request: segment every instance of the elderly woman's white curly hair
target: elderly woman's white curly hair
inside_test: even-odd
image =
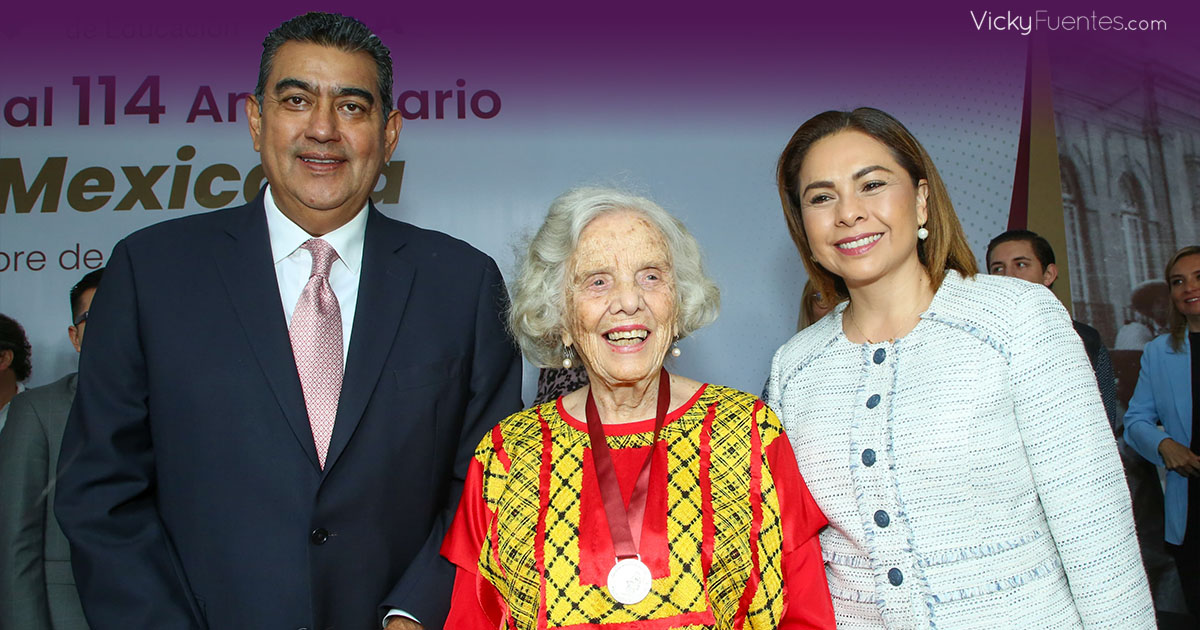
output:
[[[651,200],[616,189],[583,187],[570,190],[554,200],[541,227],[527,244],[526,253],[512,288],[512,302],[508,314],[508,324],[511,332],[529,361],[538,367],[559,367],[563,354],[561,338],[566,324],[566,279],[568,262],[578,243],[580,235],[589,223],[602,214],[619,211],[633,211],[646,217],[664,236],[670,254],[675,283],[676,315],[675,330],[681,339],[715,320],[719,311],[720,291],[704,271],[700,249],[696,241],[683,224]]]

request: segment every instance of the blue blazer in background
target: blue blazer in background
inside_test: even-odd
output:
[[[1190,342],[1186,337],[1181,352],[1176,352],[1170,347],[1170,335],[1162,335],[1147,343],[1143,352],[1139,377],[1124,420],[1126,442],[1143,457],[1158,466],[1165,466],[1158,449],[1159,443],[1167,436],[1188,447],[1192,444],[1192,412],[1190,362]],[[1182,543],[1186,529],[1188,486],[1188,478],[1168,470],[1166,480],[1165,501],[1166,541],[1177,545]],[[1160,422],[1164,428],[1165,433],[1157,427]]]

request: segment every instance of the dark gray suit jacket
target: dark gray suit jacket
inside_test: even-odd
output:
[[[63,433],[76,389],[77,375],[73,373],[56,382],[26,391],[13,399],[6,425],[0,435],[0,630],[87,630],[71,569],[69,545],[52,512],[57,464]]]

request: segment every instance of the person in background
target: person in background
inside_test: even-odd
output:
[[[1129,309],[1130,319],[1118,329],[1114,342],[1113,350],[1142,350],[1146,344],[1167,330],[1164,324],[1169,293],[1169,289],[1161,280],[1151,279],[1134,286],[1131,292]]]
[[[805,282],[802,294],[801,308],[797,326],[798,331],[808,327],[819,320],[833,310],[835,303],[826,303],[820,291],[818,291],[811,280]]]
[[[1168,262],[1165,273],[1170,298],[1167,307],[1167,332],[1148,343],[1141,358],[1141,370],[1125,419],[1125,440],[1148,461],[1167,469],[1165,498],[1166,546],[1175,559],[1188,608],[1193,617],[1200,618],[1200,482],[1195,482],[1200,475],[1200,406],[1194,403],[1200,396],[1200,246],[1188,246],[1177,251]]]
[[[1121,465],[1088,360],[1064,308],[1046,288],[1013,279],[980,275],[945,187],[928,153],[899,121],[876,108],[822,112],[799,127],[778,161],[778,187],[787,224],[810,277],[822,294],[848,300],[823,319],[796,335],[776,353],[771,369],[768,401],[780,414],[803,475],[831,525],[820,535],[839,628],[1155,628],[1155,617],[1139,553]]]
[[[540,368],[534,405],[539,405],[545,402],[551,401],[587,385],[588,377],[585,369],[575,361],[564,359],[565,363],[571,363],[571,367],[550,367]]]
[[[1018,278],[1052,288],[1058,277],[1058,269],[1053,248],[1045,238],[1030,230],[1009,230],[993,238],[988,244],[985,258],[988,272],[992,275],[999,275]],[[1093,370],[1113,435],[1119,436],[1121,431],[1115,378],[1109,353],[1096,329],[1072,318],[1072,325],[1083,343]]]
[[[582,188],[558,196],[529,246],[513,290],[509,325],[529,360],[539,366],[582,363],[590,385],[504,419],[477,447],[461,504],[441,552],[458,567],[448,627],[457,630],[512,628],[834,628],[832,610],[816,533],[826,521],[808,494],[776,416],[753,395],[669,373],[662,366],[676,343],[716,319],[720,293],[704,272],[698,244],[679,221],[649,199],[614,190]]]
[[[13,400],[8,422],[0,433],[0,533],[0,630],[88,630],[71,570],[69,544],[53,514],[58,459],[63,433],[75,394],[78,374],[73,372],[53,383],[28,390]],[[85,275],[69,292],[71,323],[67,328],[67,337],[77,353],[81,349],[91,302],[103,275],[103,269],[96,269]]]
[[[0,313],[0,429],[2,429],[7,419],[10,401],[19,393],[25,390],[24,382],[30,377],[32,370],[32,350],[31,345],[22,326],[12,318]]]

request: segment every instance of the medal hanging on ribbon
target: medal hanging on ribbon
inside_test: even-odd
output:
[[[654,433],[650,449],[639,471],[627,509],[623,502],[620,487],[594,399],[589,387],[585,408],[593,462],[617,561],[607,577],[607,589],[614,599],[624,605],[638,604],[647,596],[652,586],[652,576],[648,567],[641,561],[639,551],[647,501],[650,471],[659,437],[670,403],[670,378],[664,367],[660,372]]]

